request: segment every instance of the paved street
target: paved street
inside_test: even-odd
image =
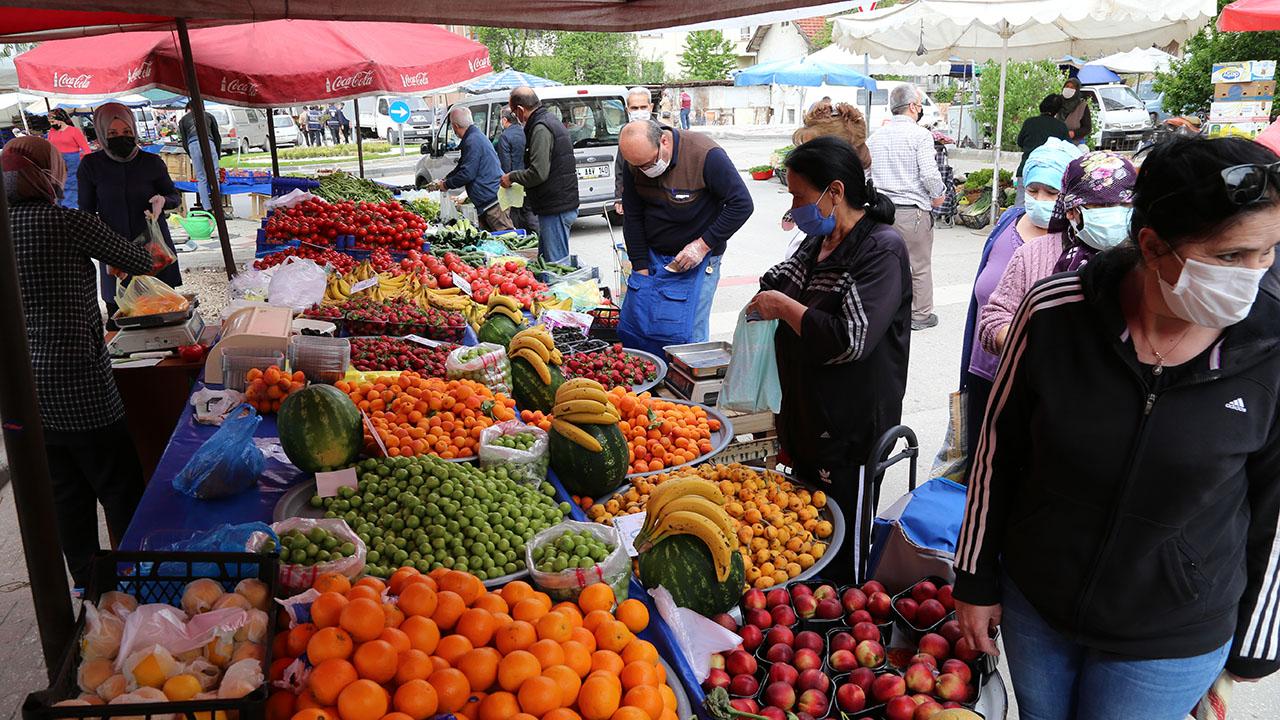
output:
[[[912,335],[911,364],[903,421],[917,433],[921,448],[921,480],[926,476],[947,424],[947,395],[957,386],[958,364],[967,301],[985,234],[958,228],[937,231],[934,256],[935,299],[940,326]],[[0,569],[0,718],[15,717],[24,693],[42,684],[43,674],[30,597],[27,587],[10,487],[0,488],[0,554],[12,558],[12,563]],[[757,208],[749,223],[731,240],[713,310],[712,332],[716,339],[731,339],[738,312],[756,290],[758,276],[781,259],[792,236],[779,228],[778,220],[791,203],[784,187],[775,181],[748,182]],[[613,240],[621,241],[620,227],[611,235],[603,219],[595,217],[580,220],[573,228],[570,249],[587,263],[599,266],[603,278],[616,285]],[[1250,719],[1274,718],[1280,703],[1280,678],[1258,684],[1237,686],[1231,709],[1231,718]],[[726,137],[722,142],[739,169],[765,163],[774,148],[788,144],[786,137]],[[899,468],[890,473],[883,492],[883,508],[907,490],[906,470]],[[410,168],[379,160],[379,172],[397,178]],[[956,161],[957,173],[976,168],[976,164]],[[221,262],[214,251],[201,251],[201,259]],[[1008,717],[1017,718],[1016,708]]]

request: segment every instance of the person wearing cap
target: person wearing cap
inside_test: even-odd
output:
[[[65,207],[78,208],[78,184],[75,177],[82,156],[93,152],[82,131],[74,124],[66,111],[58,107],[49,113],[50,129],[47,134],[48,140],[62,156],[66,165],[66,173],[67,179],[64,185],[60,202]]]
[[[124,534],[143,491],[142,471],[125,419],[123,406],[112,375],[96,293],[94,260],[132,274],[150,274],[153,260],[143,245],[129,241],[89,211],[58,206],[67,172],[65,160],[51,143],[40,137],[24,137],[8,142],[0,153],[0,167],[7,198],[30,356],[45,444],[60,543],[76,587],[87,587],[92,559],[99,549],[97,507],[101,503],[113,544]]]
[[[969,304],[961,360],[961,390],[965,395],[967,456],[971,456],[999,362],[999,356],[983,348],[975,339],[978,316],[991,297],[1016,251],[1026,243],[1046,237],[1057,196],[1062,188],[1063,176],[1069,163],[1082,154],[1079,147],[1062,139],[1048,138],[1043,144],[1028,154],[1022,171],[1027,190],[1026,205],[1012,207],[1002,215],[987,240],[981,258]]]

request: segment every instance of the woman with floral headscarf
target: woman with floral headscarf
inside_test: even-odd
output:
[[[65,207],[78,208],[78,183],[76,177],[81,157],[92,151],[82,131],[74,124],[66,111],[58,107],[49,113],[50,129],[47,134],[48,140],[62,156],[65,162],[67,179],[64,185],[61,204]]]
[[[95,213],[116,232],[131,240],[147,234],[147,212],[160,218],[159,227],[169,248],[177,253],[162,211],[179,207],[180,196],[163,161],[156,154],[144,151],[138,146],[134,115],[130,109],[118,103],[105,103],[94,112],[94,126],[101,149],[84,157],[78,171],[81,209]],[[116,313],[115,295],[116,281],[104,264],[100,271],[102,296],[108,306],[108,318]],[[171,287],[179,287],[182,283],[179,264],[175,262],[155,275]]]
[[[1036,282],[1055,273],[1076,270],[1097,253],[1117,245],[1128,236],[1137,171],[1127,158],[1112,152],[1096,150],[1068,163],[1047,229],[1049,234],[1017,248],[996,288],[980,311],[977,328],[978,341],[986,352],[997,355],[1002,352],[1014,315],[1025,296]]]
[[[153,260],[145,248],[118,234],[94,214],[56,205],[67,173],[64,159],[46,139],[30,136],[9,141],[0,154],[0,169],[10,205],[10,220],[29,345],[62,548],[75,584],[83,588],[88,581],[92,556],[99,550],[96,505],[101,502],[112,538],[122,537],[143,492],[142,472],[124,418],[124,411],[111,371],[98,304],[93,260],[136,274],[149,274]]]

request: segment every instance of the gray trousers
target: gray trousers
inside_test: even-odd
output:
[[[908,253],[912,277],[912,321],[924,321],[933,311],[932,253],[933,241],[933,218],[932,213],[914,206],[896,205],[894,227],[904,240]]]

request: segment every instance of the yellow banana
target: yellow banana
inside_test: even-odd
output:
[[[557,392],[557,400],[561,393],[567,392],[575,389],[582,388],[596,389],[604,393],[604,387],[598,382],[589,378],[576,378],[568,380],[561,385]]]
[[[732,565],[733,549],[728,538],[715,523],[705,516],[690,511],[676,511],[664,514],[649,533],[642,532],[636,539],[636,550],[643,552],[667,537],[683,534],[691,535],[701,540],[707,547],[715,563],[718,582],[727,581]]]
[[[599,402],[606,405],[611,405],[608,394],[603,389],[578,386],[566,390],[565,387],[568,383],[564,383],[558,391],[555,398],[557,402],[565,402],[577,400],[591,400]]]
[[[521,311],[521,305],[513,297],[496,293],[490,295],[487,305],[490,307],[502,306],[517,312]]]
[[[555,404],[552,412],[557,415],[574,412],[593,413],[607,413],[608,408],[611,407],[608,403],[588,399],[586,400],[576,400],[560,401]]]
[[[701,497],[718,506],[723,506],[726,500],[723,494],[713,482],[695,476],[670,479],[657,485],[652,491],[645,505],[646,515],[646,526],[651,526],[664,512],[665,506],[678,498],[692,495]]]
[[[677,497],[666,504],[662,510],[662,516],[674,512],[691,512],[704,516],[713,522],[730,541],[731,546],[736,550],[738,545],[737,536],[737,523],[730,518],[721,505],[715,504],[703,497],[691,494]]]
[[[552,419],[552,428],[566,438],[586,449],[593,452],[602,452],[602,447],[596,439],[575,425],[560,419]]]
[[[553,413],[554,416],[575,424],[614,425],[618,424],[618,418],[608,413],[595,413],[571,412],[569,413]]]
[[[552,382],[549,369],[544,361],[536,354],[531,350],[527,348],[517,350],[510,357],[525,359],[535,371],[543,384],[548,385]]]
[[[553,349],[550,354],[550,361],[554,364],[559,365],[563,364],[563,357],[561,351],[558,349]]]
[[[510,352],[522,349],[528,349],[538,356],[544,363],[549,361],[551,355],[544,346],[531,337],[517,335],[512,341],[509,347]]]

